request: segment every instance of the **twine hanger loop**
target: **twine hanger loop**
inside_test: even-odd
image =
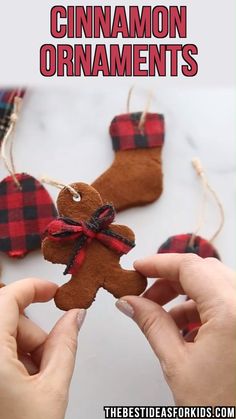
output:
[[[10,117],[10,123],[8,128],[4,136],[2,141],[1,152],[1,156],[5,165],[6,168],[10,175],[12,176],[13,180],[19,189],[21,189],[21,186],[16,176],[16,172],[13,157],[13,136],[15,129],[16,124],[18,120],[22,102],[22,98],[15,96],[13,106],[13,111]],[[9,151],[8,149],[9,146]]]
[[[65,188],[71,193],[72,197],[75,202],[80,202],[81,200],[81,196],[78,191],[75,190],[71,185],[65,184],[61,182],[57,181],[47,177],[42,177],[41,180],[42,183],[45,183],[55,187],[61,190]]]
[[[209,192],[213,197],[219,210],[220,216],[220,220],[219,225],[209,241],[212,242],[216,239],[222,230],[225,222],[225,216],[224,209],[222,203],[215,190],[210,185],[201,163],[199,159],[195,158],[192,161],[193,167],[201,180],[203,188],[203,196],[201,208],[199,217],[199,221],[195,231],[192,236],[190,241],[190,245],[193,245],[196,236],[201,229],[204,223],[205,217],[205,210],[206,206],[207,192]]]
[[[141,115],[138,126],[139,130],[142,131],[145,123],[146,117],[150,107],[151,103],[153,99],[153,93],[150,91],[149,90],[145,107]],[[131,99],[134,89],[135,86],[133,84],[129,90],[128,94],[127,99],[126,107],[127,113],[130,113],[130,107]]]

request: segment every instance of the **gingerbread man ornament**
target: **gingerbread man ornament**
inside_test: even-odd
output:
[[[57,202],[59,218],[51,222],[46,230],[45,237],[42,243],[42,248],[45,259],[54,263],[67,265],[64,274],[72,274],[70,281],[60,287],[56,293],[55,300],[57,307],[65,311],[74,308],[88,308],[94,300],[97,292],[100,287],[104,288],[117,298],[127,295],[139,295],[146,289],[147,279],[135,270],[124,270],[119,263],[121,255],[129,252],[134,246],[134,232],[125,226],[112,224],[115,214],[113,206],[109,204],[103,204],[101,196],[93,187],[83,183],[75,183],[70,186],[79,194],[74,198],[69,189],[65,187],[59,194]]]

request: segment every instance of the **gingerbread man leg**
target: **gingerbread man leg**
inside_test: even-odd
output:
[[[112,271],[111,275],[108,274],[104,282],[103,287],[108,291],[114,295],[114,297],[119,298],[126,295],[139,295],[144,292],[147,285],[147,281],[146,278],[136,271],[125,270],[120,267],[117,269]]]
[[[101,281],[96,278],[88,277],[90,275],[81,275],[81,273],[76,274],[78,275],[73,275],[70,281],[62,286],[58,289],[54,299],[57,307],[61,309],[66,311],[73,308],[82,308],[87,309],[93,302],[95,298],[97,292],[101,285]]]

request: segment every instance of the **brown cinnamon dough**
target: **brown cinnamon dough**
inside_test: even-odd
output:
[[[72,275],[70,281],[59,288],[55,297],[55,302],[58,308],[64,310],[68,310],[74,308],[88,308],[94,300],[98,289],[102,287],[111,293],[117,298],[127,295],[139,295],[145,290],[147,283],[146,278],[136,271],[122,269],[119,262],[120,257],[119,254],[105,246],[100,241],[93,239],[86,249],[86,256],[84,261],[76,273]],[[75,202],[69,190],[65,188],[60,192],[57,200],[58,212],[61,217],[67,217],[77,222],[82,221],[88,221],[97,209],[103,205],[102,199],[99,194],[93,187],[83,183],[76,183],[71,185],[81,196],[81,202]],[[69,241],[59,242],[53,241],[47,237],[43,241],[42,248],[45,259],[52,262],[67,265],[74,248],[74,242]],[[130,240],[134,240],[134,232],[125,226],[110,224],[109,228],[112,232],[117,233]]]
[[[108,200],[112,202],[117,212],[133,207],[146,205],[155,201],[162,194],[163,188],[163,177],[161,161],[161,157],[162,147],[156,148],[149,148],[130,150],[120,150],[116,151],[115,157],[113,162],[109,169],[96,179],[92,185],[101,195],[105,201]]]
[[[110,167],[94,181],[92,185],[100,194],[104,201],[110,201],[118,212],[128,208],[144,205],[151,203],[158,199],[162,193],[163,187],[162,156],[162,150],[164,142],[165,130],[164,116],[156,113],[146,113],[142,126],[139,125],[144,112],[136,112],[116,116],[112,121],[109,130],[111,137],[113,148],[115,152],[113,161]]]

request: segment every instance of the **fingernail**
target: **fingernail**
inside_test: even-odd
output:
[[[134,311],[131,305],[125,300],[124,300],[121,299],[116,302],[116,306],[120,311],[126,315],[131,318],[133,318],[134,314]]]
[[[77,315],[77,320],[78,328],[80,331],[81,326],[82,327],[86,314],[86,310],[84,309],[80,309]]]

